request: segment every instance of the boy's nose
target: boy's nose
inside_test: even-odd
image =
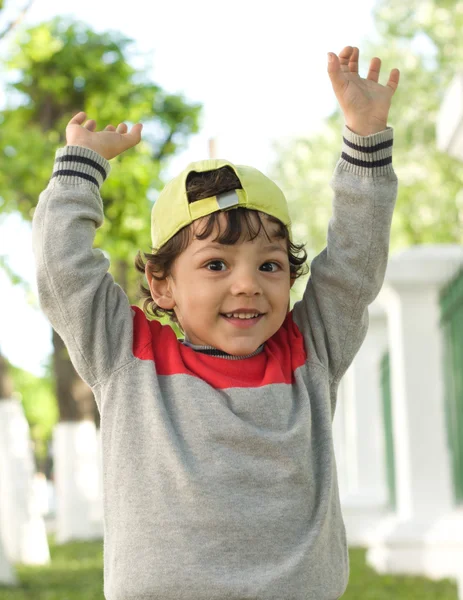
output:
[[[244,266],[241,268],[235,270],[233,281],[231,286],[231,290],[234,295],[240,294],[253,295],[262,293],[262,289],[259,280],[259,273],[249,266]]]

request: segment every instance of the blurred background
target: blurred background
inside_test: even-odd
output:
[[[62,341],[51,329],[38,305],[31,241],[31,222],[39,195],[49,182],[55,150],[64,144],[64,129],[71,116],[82,109],[102,128],[107,124],[144,122],[143,142],[113,162],[111,175],[102,188],[106,219],[94,242],[111,259],[111,272],[134,304],[140,304],[134,259],[138,251],[150,251],[150,208],[164,184],[191,161],[213,156],[255,166],[277,181],[289,200],[296,241],[305,243],[310,260],[325,247],[332,197],[330,181],[341,151],[343,121],[327,74],[327,53],[351,44],[360,47],[360,75],[365,76],[372,56],[382,59],[380,83],[385,84],[391,68],[400,68],[401,78],[389,119],[395,133],[393,164],[401,184],[392,226],[390,262],[383,290],[371,309],[370,334],[341,386],[334,428],[341,494],[351,552],[351,579],[345,598],[463,599],[463,0],[363,0],[314,4],[300,0],[237,0],[229,5],[208,0],[165,2],[133,0],[128,4],[42,0],[0,0],[0,600],[103,599],[101,475],[98,434],[99,418],[91,392],[74,371]],[[298,281],[291,301],[300,298],[307,279]]]

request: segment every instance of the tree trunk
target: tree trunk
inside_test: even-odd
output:
[[[50,558],[44,521],[37,506],[34,486],[35,474],[35,464],[29,427],[21,401],[13,398],[14,386],[8,371],[8,362],[0,353],[0,560],[0,584],[14,584],[16,580],[8,561],[29,564],[47,564]]]
[[[18,586],[18,581],[15,573],[7,558],[3,547],[1,535],[0,536],[0,586]]]
[[[128,281],[128,269],[129,267],[127,261],[123,260],[118,260],[116,263],[116,273],[115,280],[124,291],[127,295],[129,286]]]
[[[61,422],[75,422],[83,420],[89,420],[94,421],[95,405],[93,394],[90,388],[79,376],[75,370],[71,362],[66,348],[64,343],[54,329],[53,331],[53,341],[54,353],[53,358],[55,377],[55,387],[59,410],[59,418]]]
[[[2,541],[2,536],[0,531],[0,585],[17,585],[17,580],[13,570],[5,554]],[[8,367],[7,363],[4,357],[0,353],[0,401],[11,398],[13,388],[12,383],[7,371]]]
[[[66,543],[72,540],[102,538],[102,515],[101,474],[99,463],[98,438],[95,426],[95,416],[98,412],[92,391],[76,372],[71,362],[65,344],[57,333],[52,330],[54,351],[53,356],[56,395],[59,409],[59,423],[54,427],[53,442],[53,463],[56,505],[55,532],[57,543]],[[81,482],[86,481],[85,490]]]
[[[8,372],[8,364],[5,358],[0,354],[0,401],[4,399],[8,399],[12,398],[13,392],[13,384]]]

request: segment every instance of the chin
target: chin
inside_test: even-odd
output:
[[[263,342],[261,342],[256,345],[249,346],[244,348],[241,346],[234,348],[223,349],[223,351],[236,356],[245,356],[252,353],[256,351]]]

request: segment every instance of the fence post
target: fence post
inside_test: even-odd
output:
[[[411,248],[391,258],[387,270],[385,283],[377,299],[388,313],[388,330],[391,370],[393,439],[395,460],[396,513],[381,524],[371,542],[366,560],[380,572],[422,574],[430,577],[457,576],[463,569],[463,515],[457,509],[454,498],[445,420],[443,345],[440,317],[439,292],[463,264],[463,248],[452,245],[424,245]]]
[[[369,308],[369,328],[367,336],[354,361],[342,379],[338,393],[338,402],[333,424],[334,442],[339,475],[339,486],[343,513],[349,545],[367,545],[370,530],[375,527],[388,511],[388,497],[385,456],[385,441],[382,414],[382,403],[379,365],[381,357],[387,347],[387,325],[386,314],[379,304],[373,303]]]

